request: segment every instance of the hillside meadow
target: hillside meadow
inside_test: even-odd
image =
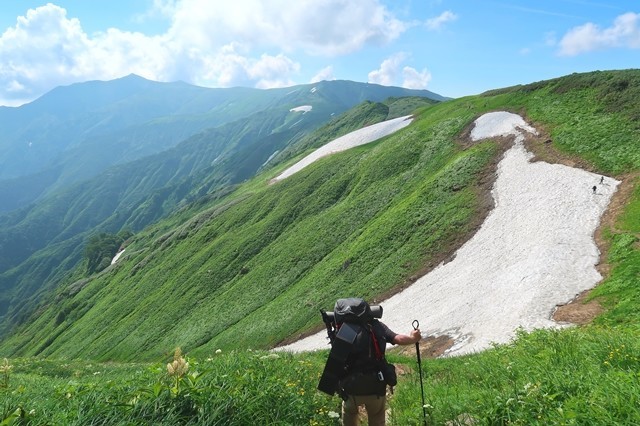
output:
[[[0,109],[0,126],[4,131],[0,146],[21,146],[25,136],[33,142],[29,157],[40,165],[30,163],[11,149],[0,149],[0,216],[0,340],[23,323],[67,281],[69,274],[82,263],[84,248],[95,235],[128,231],[137,233],[183,206],[220,199],[261,170],[295,154],[297,150],[331,139],[333,132],[348,128],[356,129],[421,105],[436,103],[431,92],[345,81],[330,81],[266,91],[246,88],[208,89],[181,83],[159,83],[132,76],[110,81],[80,83],[59,88],[22,108]],[[109,263],[115,252],[95,260],[95,266]],[[309,112],[300,112],[299,106],[309,108]],[[331,120],[345,111],[340,120]]]
[[[330,398],[314,390],[327,352],[291,355],[264,351],[280,343],[320,328],[319,309],[330,309],[338,296],[358,295],[373,300],[400,288],[447,256],[472,234],[486,212],[490,177],[504,147],[496,140],[465,148],[460,138],[477,116],[492,110],[516,111],[549,137],[544,155],[622,180],[626,195],[615,214],[600,230],[607,276],[588,297],[606,308],[590,325],[559,331],[520,332],[515,342],[472,355],[422,361],[428,424],[640,424],[640,322],[639,191],[637,183],[640,160],[640,71],[632,70],[580,74],[450,101],[418,110],[412,125],[380,141],[320,160],[279,184],[266,183],[305,153],[266,171],[228,196],[207,205],[192,205],[133,237],[120,263],[94,276],[70,283],[26,325],[0,344],[0,354],[7,357],[0,368],[1,424],[338,424],[339,398]],[[395,353],[389,356],[404,372],[390,402],[390,424],[422,424],[420,385],[415,357]],[[190,363],[177,374],[165,365],[175,359]],[[173,354],[177,346],[187,355]]]

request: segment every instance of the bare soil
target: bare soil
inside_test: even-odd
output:
[[[443,355],[447,350],[453,346],[454,340],[450,336],[444,335],[435,337],[433,336],[428,336],[424,338],[419,342],[419,346],[421,358],[437,358]],[[401,346],[392,348],[387,352],[391,353],[395,353],[407,356],[415,356],[416,352],[415,345],[410,345],[406,346]],[[398,371],[398,375],[402,374],[404,371]]]

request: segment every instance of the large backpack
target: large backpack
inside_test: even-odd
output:
[[[339,299],[336,303],[333,314],[330,336],[332,346],[318,389],[332,395],[337,392],[344,398],[348,395],[384,395],[386,391],[386,384],[395,385],[395,370],[393,366],[387,363],[384,356],[385,342],[384,332],[374,316],[380,317],[382,311],[380,307],[374,307],[378,310],[374,313],[371,308],[363,299],[355,298]]]
[[[334,309],[335,323],[340,325],[346,322],[358,324],[365,324],[369,322],[373,319],[373,314],[370,305],[364,300],[360,298],[347,298],[345,299],[338,299],[335,304]]]

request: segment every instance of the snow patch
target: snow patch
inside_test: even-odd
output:
[[[125,249],[123,249],[117,253],[114,257],[111,262],[111,265],[115,264],[122,255],[124,253]]]
[[[474,140],[501,135],[515,135],[515,142],[498,165],[497,178],[492,191],[496,206],[476,234],[459,249],[451,262],[440,265],[406,289],[381,303],[384,308],[383,321],[395,332],[409,333],[413,319],[418,319],[424,336],[448,334],[456,341],[446,355],[459,355],[488,349],[494,343],[508,343],[519,328],[529,331],[538,328],[556,328],[568,326],[551,321],[551,316],[557,305],[568,302],[581,292],[595,286],[602,278],[595,267],[600,254],[592,237],[620,181],[608,177],[600,185],[600,175],[562,165],[530,161],[533,155],[524,148],[522,131],[537,132],[518,115],[506,112],[486,114],[476,120],[471,136]],[[303,351],[327,348],[326,332],[321,332],[277,350]]]
[[[519,135],[521,129],[537,135],[536,129],[527,124],[521,116],[508,112],[500,111],[496,112],[487,113],[480,117],[475,121],[475,125],[471,133],[471,138],[475,141],[482,139],[494,137],[498,136]]]
[[[310,154],[295,164],[273,179],[274,182],[282,180],[301,170],[319,159],[329,155],[372,142],[397,131],[409,125],[412,120],[410,115],[389,120],[359,129],[348,134],[340,137],[328,143]]]
[[[312,110],[312,106],[310,105],[302,105],[304,106],[300,106],[293,108],[292,108],[288,111],[293,112],[301,112],[305,113],[310,111]]]

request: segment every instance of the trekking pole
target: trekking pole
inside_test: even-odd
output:
[[[427,426],[426,407],[424,395],[423,378],[421,364],[421,357],[420,353],[419,342],[415,343],[417,357],[417,361],[418,365],[421,389],[422,402],[423,420],[424,426]],[[413,329],[416,330],[419,328],[419,323],[417,319],[412,322]]]

